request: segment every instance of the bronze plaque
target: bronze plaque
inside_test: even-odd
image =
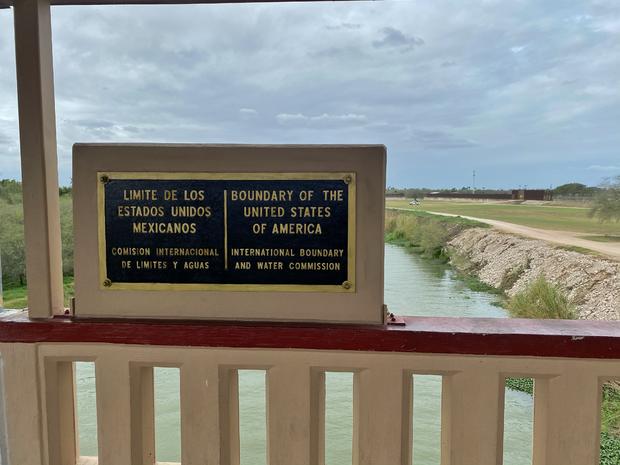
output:
[[[289,173],[233,173],[97,172],[98,229],[100,290],[208,290],[355,292],[355,172]]]

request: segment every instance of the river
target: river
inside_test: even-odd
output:
[[[385,301],[391,312],[402,315],[477,317],[506,317],[505,311],[492,304],[496,296],[471,290],[454,277],[453,271],[446,265],[438,264],[409,253],[401,247],[387,244],[385,251]],[[241,465],[266,465],[265,394],[265,373],[258,371],[242,371],[240,375],[239,389],[240,395]],[[326,465],[351,464],[352,418],[352,375],[348,373],[328,373],[326,379]],[[414,384],[414,465],[439,465],[440,437],[440,409],[441,381],[439,376],[415,376]],[[180,452],[178,370],[173,368],[155,368],[156,454],[158,461],[180,461]],[[532,398],[528,394],[507,390],[505,407],[504,465],[525,465],[531,462],[532,420]],[[97,455],[94,379],[94,367],[92,363],[79,363],[76,372],[78,420],[80,455]]]

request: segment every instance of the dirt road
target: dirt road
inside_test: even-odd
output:
[[[444,216],[456,217],[460,217],[488,224],[499,230],[510,233],[562,245],[582,247],[593,251],[612,259],[620,261],[620,243],[607,243],[594,241],[578,237],[584,233],[579,233],[564,231],[558,231],[539,229],[507,222],[467,216],[429,211],[427,213]]]

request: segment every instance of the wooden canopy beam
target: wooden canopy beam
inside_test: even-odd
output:
[[[72,5],[90,6],[91,5],[145,5],[168,4],[224,4],[247,3],[282,3],[299,2],[354,1],[360,0],[51,0],[50,4],[53,6]],[[8,8],[23,0],[0,0],[0,8]]]

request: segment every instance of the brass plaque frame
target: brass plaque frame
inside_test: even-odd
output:
[[[352,172],[193,172],[147,172],[125,171],[119,172],[109,171],[101,172],[97,171],[97,214],[99,273],[99,290],[189,291],[206,291],[289,292],[312,292],[355,293],[356,289],[355,273],[356,263],[356,173]],[[109,280],[107,276],[107,269],[105,207],[105,183],[111,180],[222,180],[247,181],[270,180],[295,181],[300,180],[342,180],[348,185],[347,240],[347,280],[340,285],[286,284],[223,284],[171,283],[120,283]]]

